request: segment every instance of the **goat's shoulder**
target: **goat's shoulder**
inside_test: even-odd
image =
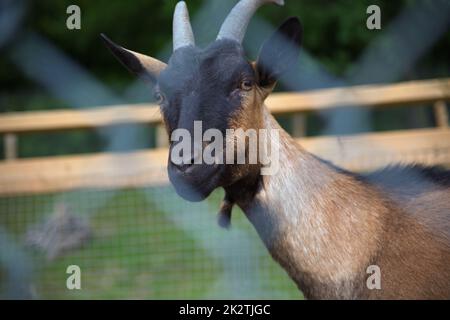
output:
[[[413,165],[391,165],[376,171],[370,172],[361,176],[368,182],[379,185],[395,192],[398,192],[411,194],[426,192],[432,187],[448,189],[450,188],[450,171],[440,166],[426,166],[415,164]]]
[[[405,166],[397,165],[388,167],[361,176],[364,180],[371,184],[375,185],[381,190],[405,212],[413,217],[417,218],[420,222],[436,230],[440,230],[443,235],[450,241],[450,171],[438,166],[430,167],[419,165],[415,165]]]

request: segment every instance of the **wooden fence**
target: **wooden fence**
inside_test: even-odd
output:
[[[161,124],[161,118],[157,105],[142,104],[75,110],[7,113],[0,115],[0,135],[3,135],[6,160],[0,162],[0,195],[7,195],[63,191],[81,188],[98,188],[136,187],[167,184],[166,165],[168,153],[164,143],[167,139]],[[267,104],[273,114],[300,114],[306,112],[351,106],[364,107],[392,107],[425,103],[432,104],[437,126],[432,128],[359,134],[359,135],[299,138],[298,142],[308,150],[347,169],[361,171],[374,169],[393,162],[433,164],[450,164],[450,134],[446,104],[450,99],[450,79],[442,79],[408,82],[389,85],[372,85],[320,90],[298,93],[280,93],[271,95],[267,100]],[[72,130],[93,128],[126,123],[141,123],[155,125],[159,128],[158,148],[122,154],[106,153],[86,155],[22,159],[17,159],[17,141],[22,133]]]

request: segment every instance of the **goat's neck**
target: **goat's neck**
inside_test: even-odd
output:
[[[264,120],[266,129],[279,129],[279,161],[280,167],[276,175],[264,176],[244,182],[247,188],[253,185],[255,191],[250,195],[241,193],[233,195],[235,201],[243,210],[258,232],[271,254],[286,270],[307,296],[319,298],[345,296],[350,297],[357,291],[355,287],[363,287],[363,276],[377,250],[379,241],[382,235],[382,218],[388,210],[382,198],[378,193],[354,177],[339,170],[313,156],[296,143],[278,124],[264,107]],[[241,184],[237,190],[243,189]]]

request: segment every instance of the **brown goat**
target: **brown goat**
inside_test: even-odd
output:
[[[450,173],[439,169],[415,166],[407,167],[393,167],[364,176],[344,171],[310,154],[295,142],[278,124],[264,105],[264,101],[275,85],[277,78],[297,60],[302,33],[302,28],[297,18],[290,18],[264,44],[256,62],[248,62],[241,44],[249,20],[259,6],[266,2],[282,4],[282,0],[242,0],[233,9],[222,26],[216,41],[202,49],[196,47],[185,3],[181,2],[176,6],[174,18],[174,52],[167,65],[153,58],[124,49],[104,37],[106,43],[113,53],[127,68],[151,83],[154,87],[168,133],[172,136],[176,129],[194,130],[194,121],[202,121],[205,130],[214,129],[224,133],[227,129],[265,129],[269,131],[268,143],[279,147],[279,170],[274,175],[261,175],[262,162],[244,164],[192,163],[193,157],[181,164],[169,158],[168,169],[169,177],[177,192],[186,199],[197,201],[202,200],[218,187],[224,188],[226,195],[221,212],[221,225],[227,225],[234,202],[240,207],[254,226],[274,259],[285,269],[307,298],[323,299],[330,298],[355,299],[407,299],[450,298]],[[380,274],[380,288],[368,285],[371,266],[376,266]],[[170,150],[174,150],[179,142],[171,140]],[[278,137],[269,132],[280,132]]]

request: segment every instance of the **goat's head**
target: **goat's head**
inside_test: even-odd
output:
[[[284,0],[241,0],[233,9],[224,22],[216,40],[205,48],[196,48],[185,2],[179,2],[175,9],[173,24],[173,53],[167,65],[159,60],[122,48],[103,36],[107,45],[115,56],[131,71],[150,83],[154,89],[156,99],[160,105],[167,132],[171,136],[175,129],[185,129],[194,136],[194,121],[202,121],[202,133],[209,129],[214,128],[225,134],[226,129],[262,129],[262,109],[264,100],[274,87],[278,76],[297,61],[302,30],[298,18],[291,18],[284,22],[277,32],[264,43],[256,62],[252,62],[247,59],[241,44],[251,17],[259,6],[270,1],[282,5]],[[246,164],[242,165],[193,163],[176,164],[169,158],[168,169],[170,180],[179,194],[189,200],[201,200],[208,196],[215,188],[229,186],[249,174],[253,174],[261,168],[258,164]],[[171,151],[178,143],[171,142]]]

